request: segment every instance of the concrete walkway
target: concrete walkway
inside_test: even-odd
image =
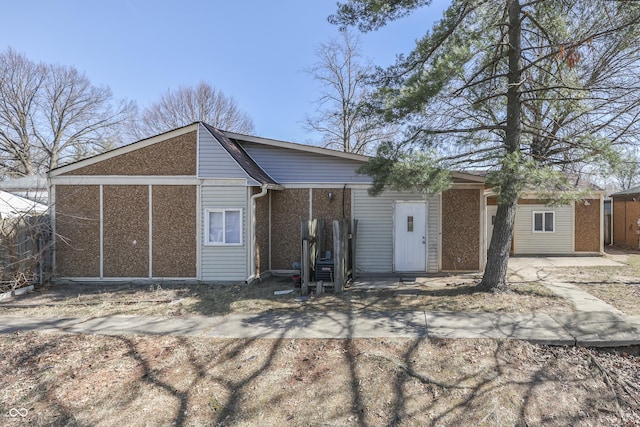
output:
[[[514,258],[510,263],[511,280],[540,281],[554,291],[575,303],[577,312],[539,314],[440,312],[410,311],[390,312],[361,311],[352,313],[312,311],[293,313],[236,314],[225,316],[195,316],[173,317],[143,316],[109,316],[94,318],[31,318],[0,316],[0,334],[7,334],[32,330],[76,334],[127,335],[171,335],[219,338],[275,339],[284,338],[360,338],[393,337],[518,339],[542,344],[596,346],[620,346],[640,344],[640,316],[626,316],[618,310],[569,283],[553,283],[545,268],[580,263],[614,265],[606,258]]]
[[[606,312],[613,313],[619,316],[624,316],[623,312],[583,290],[574,284],[553,280],[549,268],[575,267],[620,266],[624,264],[606,257],[515,257],[509,259],[509,281],[514,282],[522,281],[527,282],[536,281],[544,285],[559,296],[572,302],[578,311],[591,312]]]
[[[246,315],[165,317],[155,316],[108,316],[88,319],[76,318],[28,318],[4,316],[0,318],[0,333],[7,334],[31,330],[77,334],[120,335],[163,335],[196,336],[215,338],[321,338],[370,338],[383,337],[474,338],[509,339],[527,340],[534,343],[558,345],[617,346],[640,344],[640,330],[637,325],[624,318],[608,312],[585,312],[546,314],[535,314],[436,312],[413,311],[409,312],[310,312],[293,313],[267,313]]]

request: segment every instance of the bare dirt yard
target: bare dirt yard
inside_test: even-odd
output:
[[[460,425],[489,426],[640,426],[640,346],[608,349],[540,346],[519,341],[414,339],[399,338],[338,340],[284,339],[237,340],[188,337],[69,335],[39,332],[0,335],[0,425],[67,426],[216,426],[437,426]],[[68,316],[91,317],[114,314],[165,315],[168,322],[174,316],[318,310],[441,310],[487,312],[553,312],[573,310],[573,306],[538,283],[516,283],[510,293],[495,295],[475,292],[476,275],[431,278],[374,289],[349,288],[343,295],[327,294],[301,301],[297,289],[286,295],[274,295],[274,291],[295,289],[289,277],[251,285],[233,284],[82,284],[48,285],[28,294],[0,301],[0,316]],[[552,274],[583,287],[631,315],[640,305],[636,292],[640,266],[640,254],[621,268],[562,269]]]
[[[0,315],[31,316],[87,316],[91,317],[116,314],[177,316],[198,314],[203,315],[221,315],[235,313],[259,313],[267,311],[348,310],[357,309],[375,311],[407,310],[492,312],[510,312],[514,313],[572,311],[572,305],[538,283],[519,283],[514,285],[511,291],[499,297],[475,290],[475,284],[480,280],[478,275],[452,276],[421,278],[409,283],[391,279],[383,281],[391,285],[372,289],[355,286],[349,288],[342,294],[327,293],[301,301],[300,292],[289,277],[273,277],[256,284],[221,284],[160,282],[152,284],[123,283],[119,284],[72,283],[47,285],[32,292],[0,302]],[[274,291],[291,290],[290,294],[274,296]]]
[[[517,341],[398,339],[309,340],[287,339],[261,340],[227,340],[198,338],[77,336],[30,332],[0,337],[0,424],[8,426],[183,426],[390,426],[473,426],[640,426],[640,353],[638,348],[594,349],[539,346]]]

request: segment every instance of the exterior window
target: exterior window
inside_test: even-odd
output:
[[[205,221],[205,226],[207,231],[206,236],[206,244],[211,245],[242,245],[242,209],[217,209],[215,210],[206,210]]]
[[[533,212],[533,232],[555,232],[555,213],[551,211],[552,212]]]

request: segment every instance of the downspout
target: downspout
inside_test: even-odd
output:
[[[253,195],[250,198],[251,219],[250,226],[250,267],[249,276],[246,283],[250,283],[258,278],[256,275],[256,227],[257,223],[256,216],[256,200],[267,195],[268,191],[268,186],[263,184],[261,188],[261,192]]]

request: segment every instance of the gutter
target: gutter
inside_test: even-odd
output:
[[[256,204],[256,200],[267,195],[269,188],[274,186],[267,184],[263,184],[261,188],[261,192],[253,195],[250,198],[251,219],[250,220],[250,263],[249,276],[245,282],[250,283],[259,278],[256,274]]]

